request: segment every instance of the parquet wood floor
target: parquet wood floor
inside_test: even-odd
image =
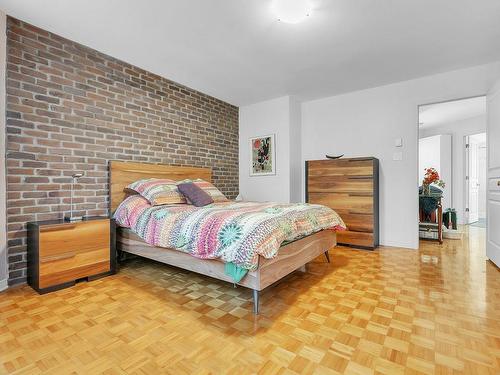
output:
[[[33,374],[226,374],[500,374],[500,271],[484,257],[484,229],[470,227],[470,237],[464,241],[448,241],[441,245],[424,241],[419,251],[385,248],[371,252],[338,247],[331,251],[332,265],[320,258],[308,265],[306,273],[296,272],[287,279],[263,292],[261,315],[252,315],[251,291],[146,260],[129,260],[117,275],[41,296],[26,286],[0,293],[0,373]]]

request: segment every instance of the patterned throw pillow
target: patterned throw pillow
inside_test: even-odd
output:
[[[202,179],[197,179],[193,180],[187,179],[182,181],[178,181],[177,184],[186,183],[191,182],[200,188],[204,191],[212,198],[215,203],[221,202],[225,202],[229,201],[227,197],[211,183],[206,181]]]
[[[150,178],[136,181],[127,186],[126,190],[131,190],[136,192],[149,201],[152,206],[170,204],[179,204],[186,203],[186,198],[182,195],[178,189],[175,181],[167,179],[162,179]]]

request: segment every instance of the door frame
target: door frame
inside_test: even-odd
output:
[[[470,222],[469,208],[470,202],[470,185],[469,181],[470,157],[470,150],[468,146],[470,139],[469,140],[470,135],[463,136],[463,146],[462,144],[463,155],[462,155],[464,162],[463,164],[464,180],[462,181],[464,186],[463,206],[464,224],[469,226]]]

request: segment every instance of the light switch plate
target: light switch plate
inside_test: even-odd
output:
[[[396,138],[395,141],[395,147],[402,147],[403,145],[403,139],[401,138]]]
[[[396,161],[402,161],[403,159],[403,153],[401,152],[394,152],[393,156],[393,160]]]

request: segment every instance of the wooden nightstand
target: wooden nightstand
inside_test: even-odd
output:
[[[60,220],[28,223],[28,284],[41,294],[72,286],[79,280],[90,280],[116,273],[115,220],[104,217],[93,217],[77,222],[67,222]]]

